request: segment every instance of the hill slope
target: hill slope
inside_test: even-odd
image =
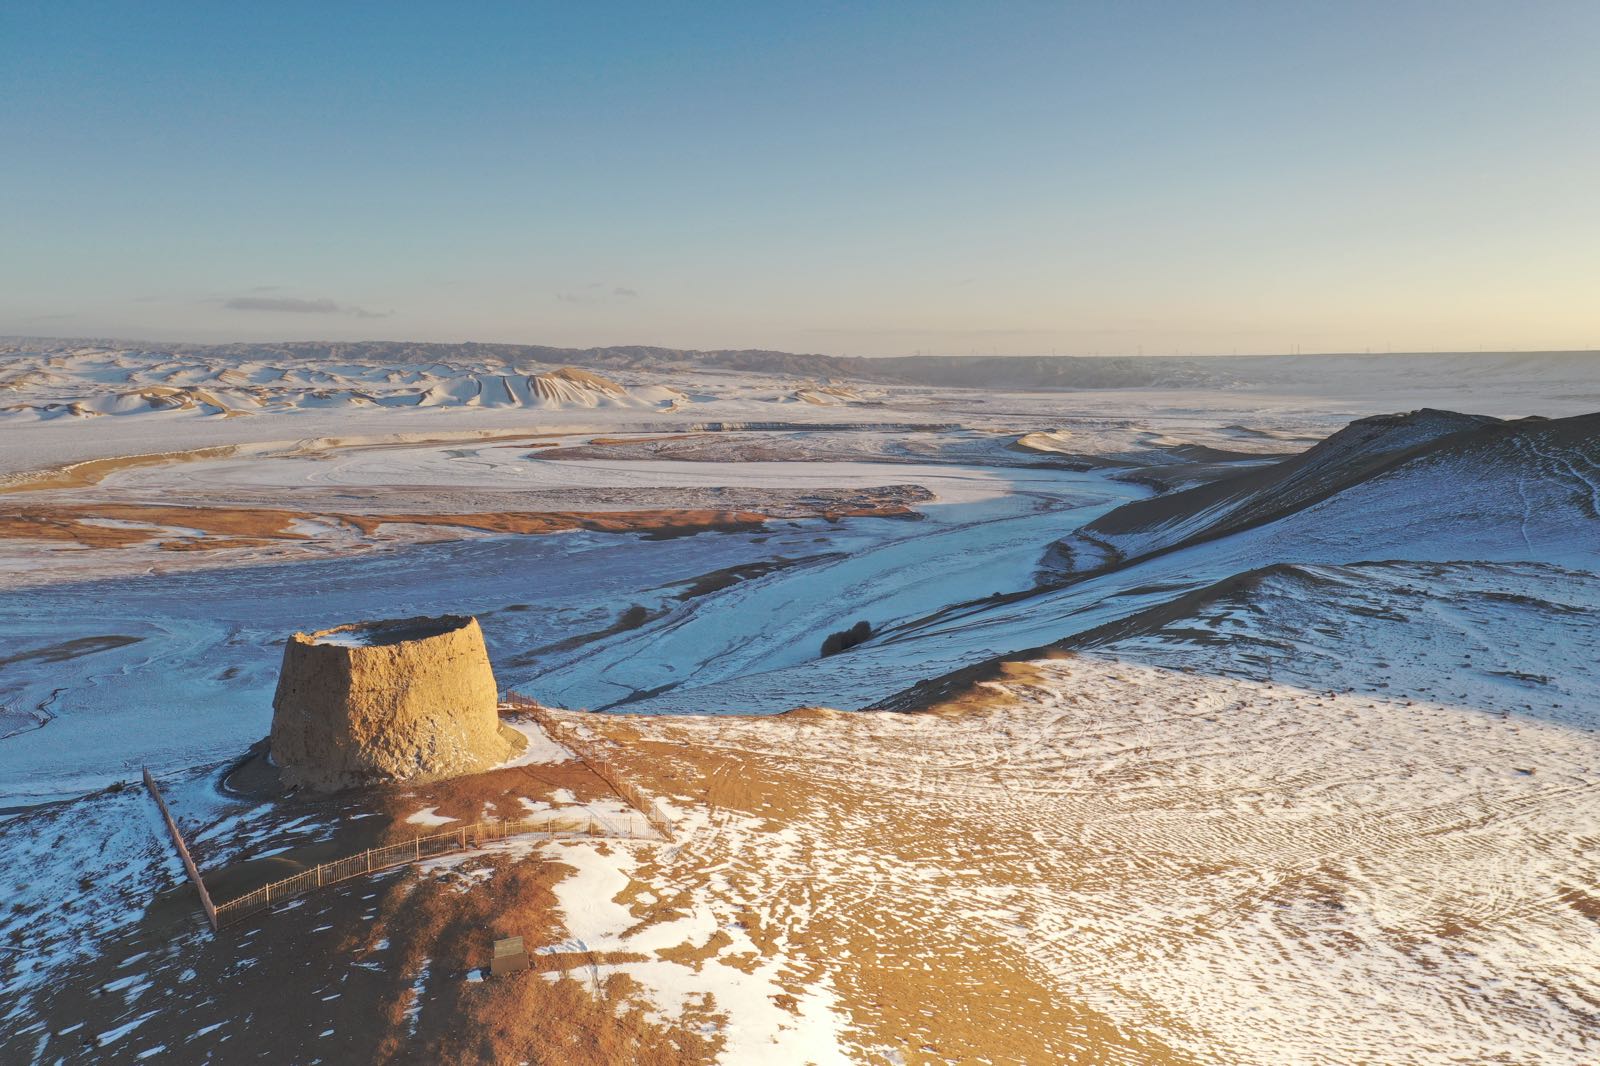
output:
[[[1409,514],[1435,511],[1469,483],[1483,485],[1494,496],[1504,498],[1531,484],[1537,492],[1557,485],[1579,490],[1580,503],[1600,479],[1600,413],[1557,420],[1527,419],[1510,422],[1434,409],[1355,421],[1305,453],[1263,468],[1176,493],[1124,505],[1079,530],[1078,556],[1096,557],[1094,545],[1107,551],[1097,557],[1129,560],[1200,543],[1287,518],[1352,490],[1437,477],[1442,493],[1420,484],[1417,507],[1400,507]],[[1348,515],[1346,522],[1361,522],[1361,515]],[[1460,515],[1470,529],[1471,515]]]

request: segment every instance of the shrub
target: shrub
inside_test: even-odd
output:
[[[845,651],[865,642],[872,636],[872,628],[869,622],[863,620],[857,622],[847,630],[832,633],[822,642],[821,655],[825,657]]]

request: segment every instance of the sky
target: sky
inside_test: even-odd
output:
[[[1455,0],[895,4],[83,3],[6,0],[0,21],[0,334],[185,340],[378,339],[777,349],[838,354],[1174,354],[1600,347],[1600,2]]]

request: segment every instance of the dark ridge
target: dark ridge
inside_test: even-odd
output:
[[[1221,511],[1216,521],[1193,533],[1159,545],[1152,550],[1168,550],[1251,528],[1293,513],[1439,447],[1443,441],[1467,437],[1506,423],[1491,417],[1425,409],[1405,414],[1375,416],[1357,420],[1306,451],[1283,461],[1179,492],[1123,505],[1084,526],[1084,532],[1106,536],[1152,533],[1208,511]]]
[[[1299,565],[1278,563],[1242,572],[1138,612],[1048,644],[1009,652],[916,684],[863,709],[914,713],[954,698],[981,683],[1001,679],[1005,664],[1054,657],[1160,631],[1175,621],[1189,617],[1202,608],[1224,600],[1240,599],[1273,577],[1290,577],[1304,582],[1326,584],[1328,580]]]

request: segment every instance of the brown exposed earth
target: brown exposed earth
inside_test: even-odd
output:
[[[235,449],[231,445],[182,451],[111,457],[64,465],[23,475],[17,480],[0,484],[0,494],[9,493],[82,488],[97,484],[106,477],[120,470],[143,466],[225,457],[234,453]]]
[[[985,687],[971,687],[920,715],[842,712],[805,707],[774,718],[678,718],[567,714],[615,743],[610,757],[645,789],[710,813],[710,826],[694,833],[674,860],[640,866],[640,885],[679,884],[684,894],[634,909],[641,925],[675,919],[688,899],[717,881],[732,882],[732,895],[745,901],[736,920],[765,953],[788,955],[793,995],[828,980],[847,1019],[844,1029],[864,1062],[965,1063],[969,1062],[1178,1063],[1190,1061],[1149,1036],[1129,1032],[1071,997],[1008,937],[995,936],[981,924],[954,921],[955,907],[917,899],[923,893],[964,892],[961,869],[968,868],[976,886],[999,874],[985,857],[1010,853],[1005,834],[974,835],[977,826],[941,807],[920,807],[901,790],[876,788],[876,768],[908,757],[896,721],[977,715],[1004,698]],[[804,850],[796,867],[783,869],[750,852],[747,843],[799,826]],[[855,811],[851,823],[874,826],[863,839],[830,812]],[[1002,668],[1012,682],[1028,683],[1030,666],[1016,663]],[[941,874],[924,885],[914,871],[940,869]],[[848,749],[849,765],[836,761]]]
[[[160,536],[172,537],[160,546],[171,549],[223,546],[191,536],[173,536],[175,530],[199,530],[208,537],[226,538],[233,544],[257,545],[277,540],[304,540],[306,535],[292,531],[294,521],[312,517],[304,512],[278,510],[107,503],[90,505],[22,506],[0,511],[0,537],[70,541],[89,548],[122,547],[146,542]],[[129,525],[108,526],[96,524],[107,520]]]
[[[533,535],[574,530],[606,532],[641,532],[661,537],[689,534],[711,530],[748,531],[759,529],[769,518],[758,512],[695,509],[670,511],[566,512],[516,513],[338,515],[339,519],[350,523],[369,535],[385,525],[401,524],[464,528],[499,534]]]
[[[165,551],[188,551],[261,546],[284,541],[308,541],[308,534],[293,530],[295,521],[321,519],[344,523],[368,537],[392,525],[433,527],[448,536],[451,529],[500,534],[536,535],[577,530],[620,533],[643,533],[658,539],[710,531],[747,532],[758,530],[774,517],[761,511],[696,508],[582,512],[578,511],[356,514],[249,508],[172,506],[139,503],[61,504],[48,506],[28,505],[0,510],[0,537],[68,542],[84,548],[119,548],[152,542]],[[917,513],[903,501],[868,496],[856,501],[820,501],[804,510],[807,516],[833,521],[851,517],[907,517]],[[126,525],[100,525],[105,520]]]

